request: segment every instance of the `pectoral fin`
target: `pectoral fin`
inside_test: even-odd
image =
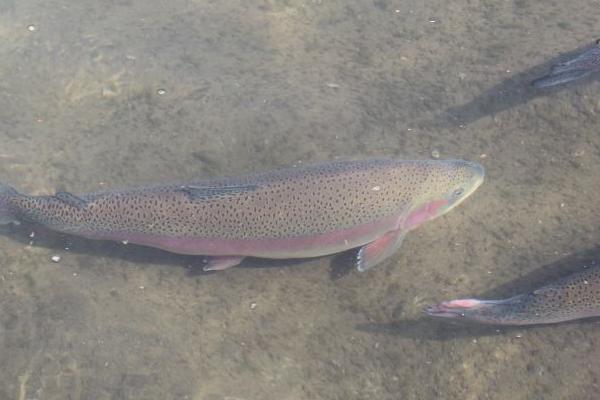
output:
[[[400,230],[396,230],[387,233],[377,239],[376,240],[361,247],[358,253],[356,263],[357,269],[362,272],[380,263],[393,254],[401,245],[405,236],[406,231]]]

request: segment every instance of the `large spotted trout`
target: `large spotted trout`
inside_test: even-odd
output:
[[[366,160],[362,161],[332,162],[311,166],[284,169],[238,177],[212,179],[182,184],[171,184],[77,195],[61,192],[48,196],[30,196],[19,193],[10,186],[0,184],[0,223],[26,221],[40,224],[53,230],[88,238],[121,241],[154,247],[177,253],[207,256],[206,270],[224,269],[238,264],[247,256],[278,259],[318,257],[358,247],[356,266],[361,272],[385,260],[400,246],[406,233],[425,222],[448,212],[476,190],[484,179],[484,169],[478,164],[460,160],[405,161],[389,160]]]
[[[600,316],[600,267],[594,267],[567,276],[532,292],[515,296],[507,299],[493,300],[463,299],[448,301],[429,307],[426,311],[429,315],[437,317],[456,318],[497,325],[526,325],[555,323],[583,318]]]

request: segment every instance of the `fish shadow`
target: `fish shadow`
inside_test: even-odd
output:
[[[546,75],[550,72],[551,67],[598,45],[594,41],[571,51],[567,52],[510,77],[502,82],[485,91],[466,104],[446,109],[443,115],[437,117],[438,122],[432,125],[443,125],[440,121],[449,119],[452,125],[466,125],[487,116],[492,116],[503,111],[528,102],[535,98],[546,96],[565,90],[583,86],[593,81],[600,81],[600,73],[593,73],[582,79],[568,83],[546,88],[535,88],[531,83],[536,79]]]
[[[201,263],[202,257],[176,254],[154,248],[134,245],[125,245],[121,243],[101,240],[92,240],[52,231],[42,226],[24,222],[19,225],[8,225],[0,228],[0,233],[25,246],[30,245],[56,251],[58,256],[65,253],[119,259],[134,263],[150,265],[174,264],[190,268]],[[85,267],[84,263],[79,267]]]
[[[356,329],[364,332],[393,335],[416,339],[424,339],[440,341],[444,341],[462,338],[502,335],[528,330],[547,329],[548,325],[508,326],[482,325],[472,321],[456,319],[439,319],[423,314],[422,318],[380,323],[366,323],[355,325]],[[542,286],[547,285],[560,278],[578,271],[585,267],[600,267],[600,245],[593,248],[575,253],[533,271],[504,284],[476,296],[477,298],[490,299],[495,299],[511,297],[521,293],[530,292]],[[576,324],[581,326],[600,323],[600,317],[564,322],[560,325]]]
[[[171,265],[186,268],[186,274],[192,277],[223,273],[223,271],[204,271],[203,268],[206,264],[206,257],[201,255],[186,255],[174,253],[151,247],[132,244],[125,245],[121,243],[101,240],[93,240],[56,232],[39,225],[24,222],[19,225],[0,226],[0,233],[26,246],[33,242],[34,246],[54,250],[59,254],[67,251],[72,254],[87,255],[97,257],[105,257],[123,260],[131,263],[143,265]],[[288,268],[304,266],[317,259],[326,258],[326,257],[295,259],[268,259],[248,257],[236,268],[262,269],[281,268]],[[331,280],[341,279],[354,270],[354,260],[356,256],[356,249],[332,256],[329,276]],[[81,264],[80,268],[85,268],[86,264]]]
[[[419,319],[413,319],[383,323],[368,323],[358,324],[354,327],[360,331],[376,334],[384,334],[414,339],[441,341],[446,341],[464,338],[475,338],[491,336],[501,336],[513,334],[521,334],[526,331],[536,331],[542,329],[549,329],[548,325],[505,326],[483,325],[471,321],[449,320],[436,320],[426,317]],[[596,325],[600,324],[600,316],[588,319],[568,321],[562,323],[559,325]]]
[[[270,259],[251,257],[245,258],[242,263],[234,268],[257,269],[288,268],[294,268],[303,267],[318,260],[330,258],[329,273],[329,279],[333,282],[344,278],[350,274],[356,272],[355,264],[357,249],[351,249],[349,250],[332,256],[328,256],[309,258],[283,259]],[[188,269],[188,275],[193,276],[213,274],[222,272],[220,271],[203,271],[204,262],[199,265]],[[202,256],[188,256],[193,257],[202,259]]]

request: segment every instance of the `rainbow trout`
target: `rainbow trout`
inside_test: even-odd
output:
[[[356,261],[357,268],[363,271],[389,257],[401,244],[404,234],[425,222],[446,213],[475,191],[483,181],[484,171],[480,164],[459,160],[407,161],[385,160],[366,160],[362,161],[332,162],[311,166],[284,169],[238,177],[212,179],[183,184],[171,184],[78,195],[60,192],[52,196],[26,196],[5,185],[0,185],[0,223],[26,221],[40,224],[53,230],[88,238],[121,241],[154,247],[177,253],[208,256],[205,270],[224,269],[238,264],[247,256],[278,259],[318,257],[360,247]]]
[[[504,325],[518,325],[549,324],[590,317],[600,316],[600,267],[594,267],[567,276],[532,292],[501,300],[491,300],[463,299],[448,301],[426,308],[426,313],[434,317],[461,318],[487,324]]]

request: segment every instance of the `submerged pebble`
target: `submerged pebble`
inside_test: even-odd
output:
[[[104,97],[113,97],[118,95],[119,91],[117,85],[113,83],[109,83],[109,84],[104,85],[101,90],[101,95]]]

